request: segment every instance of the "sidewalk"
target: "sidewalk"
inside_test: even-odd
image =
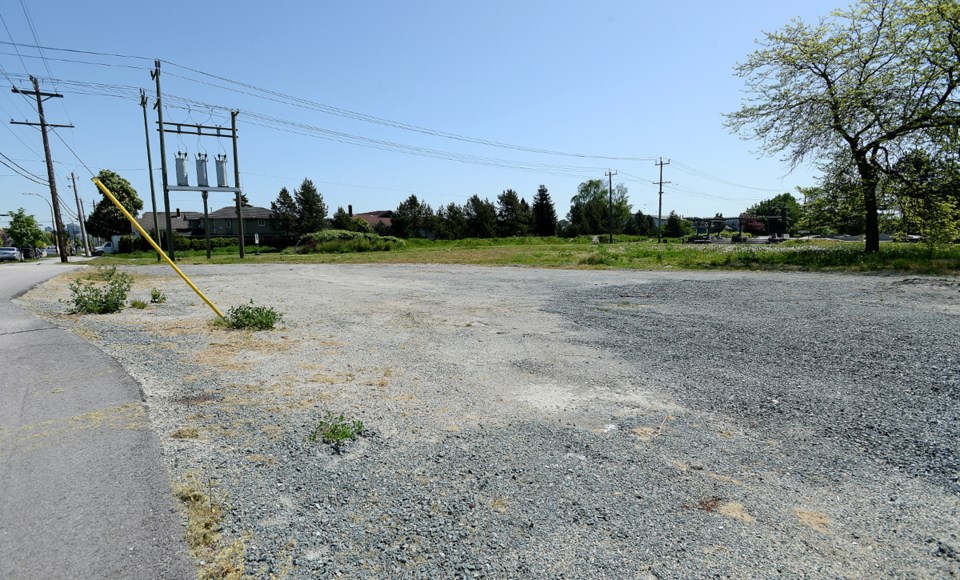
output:
[[[0,578],[196,578],[196,570],[190,560],[156,436],[151,429],[139,386],[114,360],[80,338],[30,314],[10,302],[13,297],[44,280],[77,267],[48,261],[0,265]]]

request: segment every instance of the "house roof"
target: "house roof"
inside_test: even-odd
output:
[[[252,206],[244,206],[242,210],[244,219],[273,219],[273,212],[267,208]],[[210,213],[209,216],[212,219],[236,219],[236,206],[230,205],[219,209]]]
[[[181,211],[178,209],[176,213],[171,213],[171,226],[175,231],[186,230],[190,229],[188,220],[195,219],[202,219],[203,214],[199,212]],[[154,226],[153,218],[154,212],[146,212],[136,219],[141,227],[148,232],[152,230]],[[160,231],[166,231],[165,213],[161,212],[157,212],[158,227]]]
[[[352,217],[362,219],[372,227],[382,222],[386,226],[390,226],[392,221],[392,210],[377,210],[379,211],[368,212],[356,214]]]

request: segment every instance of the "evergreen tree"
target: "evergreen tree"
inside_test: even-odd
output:
[[[278,229],[288,235],[299,233],[297,226],[297,208],[296,203],[285,186],[280,191],[276,200],[271,203],[271,210]]]
[[[86,228],[89,235],[105,238],[109,238],[113,235],[129,235],[132,230],[132,224],[125,218],[121,212],[105,195],[96,205],[86,221]],[[143,203],[130,183],[115,172],[106,169],[99,171],[98,178],[128,212],[136,218],[143,207]]]
[[[446,239],[450,240],[459,239],[466,237],[468,229],[467,223],[463,208],[455,203],[452,202],[446,206],[440,208],[437,212],[437,237],[440,239]]]
[[[493,203],[486,199],[481,200],[477,195],[473,195],[468,200],[463,209],[467,225],[467,233],[468,237],[482,238],[491,238],[496,235],[497,223],[497,215],[496,208]]]
[[[297,229],[299,234],[304,234],[323,231],[328,210],[322,196],[309,179],[305,178],[299,189],[294,191],[294,198],[296,202]]]
[[[545,185],[540,185],[532,206],[533,222],[533,232],[539,236],[552,236],[557,234],[557,216],[555,208],[549,193]]]
[[[688,220],[681,219],[674,211],[671,211],[666,224],[663,230],[663,236],[669,238],[681,238],[691,232],[692,232],[692,226]]]
[[[331,228],[339,230],[351,230],[352,219],[342,206],[338,206],[338,207],[332,218]]]
[[[511,189],[507,189],[498,196],[497,207],[497,232],[500,237],[522,236],[526,235],[529,221],[527,215],[529,207],[525,210],[517,193]]]
[[[394,236],[404,238],[429,237],[435,235],[435,217],[432,209],[428,204],[420,202],[416,195],[411,195],[394,210],[391,220],[391,230]]]

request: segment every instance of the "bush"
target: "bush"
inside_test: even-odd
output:
[[[345,441],[355,439],[363,433],[364,426],[361,420],[354,420],[350,421],[346,420],[343,414],[336,416],[330,411],[328,411],[325,418],[320,420],[317,425],[311,433],[309,439],[314,442],[321,440],[326,443],[337,445]]]
[[[161,304],[165,302],[167,298],[165,294],[160,290],[156,288],[151,288],[151,298],[150,302],[156,304]]]
[[[380,251],[389,251],[404,247],[404,241],[392,236],[384,236],[367,232],[355,232],[343,230],[324,230],[324,231],[303,235],[293,251],[300,254],[317,253],[342,253]]]
[[[242,305],[230,308],[226,316],[222,321],[228,328],[237,329],[270,330],[281,320],[283,315],[271,307],[259,306],[255,305],[251,299],[249,304]]]
[[[72,282],[69,287],[72,294],[73,313],[96,314],[114,313],[122,310],[133,281],[131,276],[122,272],[117,272],[115,267],[110,268],[100,268],[94,277],[107,277],[107,285],[99,285],[91,280],[80,280]]]

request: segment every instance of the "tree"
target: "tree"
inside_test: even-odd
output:
[[[271,210],[278,229],[286,234],[292,234],[299,233],[297,225],[297,207],[296,203],[285,186],[280,191],[276,200],[271,203]]]
[[[391,230],[394,236],[405,238],[424,238],[433,236],[435,227],[435,217],[431,206],[418,200],[417,195],[411,195],[394,210],[391,219]]]
[[[625,232],[632,235],[643,236],[655,236],[657,232],[656,222],[653,216],[643,214],[643,211],[638,211],[632,218],[630,226]]]
[[[761,201],[748,208],[745,213],[763,223],[768,233],[781,235],[798,229],[803,210],[797,199],[789,193],[783,193],[773,198]]]
[[[673,211],[671,211],[663,231],[663,236],[669,238],[681,238],[690,234],[693,230],[692,224],[687,220],[681,218]]]
[[[478,238],[490,238],[495,237],[497,225],[497,215],[496,208],[493,203],[486,199],[481,200],[477,195],[473,195],[468,200],[463,209],[464,215],[467,225],[467,236]]]
[[[33,215],[27,215],[24,208],[20,208],[17,212],[9,211],[10,222],[5,232],[10,239],[13,245],[19,247],[36,247],[48,245],[48,236],[41,228]]]
[[[779,31],[765,34],[759,49],[735,69],[753,95],[739,110],[728,115],[728,126],[745,137],[759,139],[767,153],[786,152],[792,167],[816,155],[831,160],[847,160],[858,174],[857,194],[863,201],[865,215],[866,253],[879,251],[878,191],[882,178],[906,149],[922,145],[936,146],[945,131],[960,125],[960,101],[956,96],[960,75],[960,5],[954,0],[859,0],[848,9],[836,11],[813,27],[797,19]]]
[[[905,234],[920,234],[933,253],[935,246],[956,240],[960,234],[960,164],[956,159],[943,157],[934,158],[923,150],[914,150],[903,156],[895,165],[889,179],[889,190],[896,199],[901,211],[900,233]]]
[[[306,234],[320,231],[324,229],[328,209],[321,195],[309,179],[305,178],[299,189],[294,191],[294,198],[296,205],[296,216],[297,220],[295,230],[298,234]]]
[[[592,235],[608,233],[610,229],[610,201],[607,186],[603,180],[596,179],[579,184],[578,193],[571,200],[571,207],[567,216],[573,235]],[[614,187],[613,198],[613,228],[615,233],[622,233],[626,225],[632,218],[630,205],[627,200],[627,189],[622,183]]]
[[[121,212],[106,196],[101,193],[102,197],[88,217],[85,223],[88,235],[104,238],[109,238],[114,235],[129,235],[132,229],[132,224],[125,218]],[[98,173],[98,178],[101,182],[130,214],[137,217],[144,204],[131,184],[125,179],[113,171],[103,169]]]
[[[463,208],[455,203],[451,202],[447,206],[443,206],[439,208],[436,215],[437,223],[437,238],[444,239],[450,240],[463,238],[467,236],[468,227]]]
[[[557,222],[558,220],[554,204],[545,185],[540,185],[539,187],[532,206],[533,220],[533,232],[539,236],[554,236],[557,232]]]
[[[331,228],[339,230],[346,230],[350,231],[353,219],[342,206],[339,205],[331,220]]]
[[[500,237],[522,236],[528,233],[530,225],[530,209],[514,190],[508,188],[497,197],[497,232]]]

